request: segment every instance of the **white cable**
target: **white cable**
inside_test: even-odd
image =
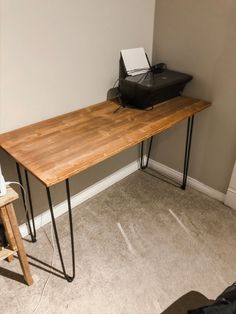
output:
[[[50,278],[52,274],[52,270],[54,259],[55,253],[55,249],[53,233],[52,223],[51,225],[51,239],[52,239],[51,243],[53,251],[51,262],[51,271],[45,283],[41,293],[39,301],[35,308],[33,312],[33,314],[35,314],[39,308],[40,305],[43,297]],[[47,235],[45,231],[43,227],[43,230],[47,237]],[[50,244],[50,241],[49,242]]]
[[[22,189],[24,193],[24,197],[23,200],[25,207],[25,213],[23,221],[25,222],[27,215],[29,211],[29,208],[27,204],[27,194],[25,189],[23,185],[18,182],[14,182],[14,181],[12,182],[5,182],[6,184],[6,186],[10,186],[11,184],[15,184],[20,186]],[[31,222],[29,221],[30,226],[27,227],[30,228],[31,227],[32,228]],[[28,229],[29,234],[30,232],[29,230],[31,229]],[[27,224],[25,225],[27,226]]]
[[[24,203],[26,210],[25,214],[26,213],[27,215],[28,211],[28,207],[26,203],[27,195],[26,191],[22,184],[21,184],[18,182],[5,182],[6,184],[6,186],[10,186],[11,184],[15,184],[19,185],[22,189],[24,193],[25,198],[24,199]]]
[[[52,223],[51,226],[51,242],[48,240],[52,247],[53,251],[52,257],[51,260],[51,266],[50,264],[51,271],[43,287],[40,297],[39,301],[34,310],[33,313],[34,314],[36,313],[41,303],[43,297],[50,278],[52,274],[52,269],[54,260],[55,252],[55,246],[54,241]],[[25,189],[19,182],[6,182],[6,184],[7,186],[12,184],[16,184],[20,186],[23,189],[25,198],[24,200],[25,208],[26,208],[25,215],[25,219],[28,212],[28,207],[26,202],[27,196]],[[48,238],[45,230],[43,227],[43,230],[47,238]]]

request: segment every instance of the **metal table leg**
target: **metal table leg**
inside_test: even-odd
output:
[[[75,262],[74,241],[73,230],[72,211],[71,207],[70,192],[69,181],[67,178],[66,183],[66,187],[68,206],[68,211],[69,219],[70,231],[71,243],[72,263],[72,276],[69,276],[66,271],[64,262],[61,249],[60,242],[59,238],[56,224],[53,209],[52,199],[51,197],[50,188],[46,187],[47,194],[50,211],[51,215],[54,232],[57,246],[61,263],[62,268],[65,279],[69,282],[73,281],[75,277]]]
[[[58,251],[61,263],[63,273],[65,278],[68,282],[72,282],[75,277],[75,257],[74,242],[73,227],[72,212],[70,194],[69,178],[66,181],[66,188],[68,207],[69,222],[70,230],[71,243],[72,265],[72,276],[69,276],[66,271],[64,261],[62,254],[55,218],[53,210],[53,206],[50,189],[49,187],[46,187],[47,196],[51,215],[54,232]],[[191,116],[188,120],[186,142],[183,177],[183,181],[181,187],[184,190],[186,187],[191,147],[194,116]],[[36,240],[36,233],[34,221],[33,209],[28,174],[26,169],[25,171],[26,181],[29,198],[30,207],[33,226],[33,233],[32,231],[29,218],[28,213],[26,215],[30,233],[33,242],[37,241]],[[153,139],[153,135],[150,139],[146,163],[144,165],[144,142],[141,142],[141,146],[140,167],[143,170],[147,168],[149,162],[152,145]],[[17,170],[19,178],[20,183],[22,184],[22,180],[20,168],[19,164],[17,162]],[[22,190],[22,197],[25,204],[25,196]]]
[[[140,169],[144,170],[145,169],[148,167],[149,159],[150,159],[151,147],[152,149],[153,135],[150,139],[150,141],[148,149],[147,159],[145,165],[144,162],[144,141],[141,142],[141,149],[140,164]]]
[[[181,189],[185,190],[187,182],[189,165],[190,155],[191,150],[192,136],[194,120],[194,115],[188,118],[187,132],[186,139],[185,152],[184,163],[183,178],[181,186]],[[141,142],[141,148],[140,165],[140,169],[145,170],[148,166],[152,145],[153,137],[151,137],[148,149],[147,159],[145,165],[144,162],[144,142]]]
[[[184,164],[183,179],[181,187],[181,189],[185,190],[186,189],[186,185],[187,181],[189,164],[190,154],[191,148],[192,136],[194,120],[194,115],[188,118],[187,132],[186,141],[185,153]]]
[[[26,207],[26,200],[25,196],[24,191],[21,186],[21,193],[24,205],[24,208],[26,213],[27,223],[28,227],[32,242],[36,242],[36,231],[34,218],[34,214],[33,210],[31,192],[29,182],[28,174],[27,170],[25,170],[25,174],[26,180],[27,191],[29,199],[30,213],[31,214],[29,217],[29,214]],[[23,187],[23,182],[21,174],[20,166],[18,162],[16,162],[17,171],[19,180],[19,182]],[[30,216],[31,216],[32,226],[31,225],[30,220]],[[32,229],[33,226],[33,231]]]

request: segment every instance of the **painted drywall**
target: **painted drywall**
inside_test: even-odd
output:
[[[234,209],[236,209],[236,161],[234,167],[230,182],[229,186],[225,199],[225,204],[233,208]]]
[[[236,192],[236,161],[234,167],[232,174],[230,182],[230,187],[234,189]]]
[[[1,132],[11,129],[95,103],[105,99],[107,90],[113,85],[118,76],[118,62],[120,49],[140,46],[144,46],[151,57],[152,45],[155,0],[144,1],[138,0],[119,1],[111,0],[88,1],[84,0],[54,0],[46,1],[34,0],[1,0],[1,24],[2,28],[1,39],[1,71],[2,81],[1,85],[2,95]]]
[[[196,117],[194,131],[190,170],[190,176],[211,187],[225,193],[229,183],[236,155],[236,63],[235,59],[236,53],[236,2],[231,0],[220,1],[216,0],[157,0],[156,9],[153,52],[153,62],[166,62],[169,68],[192,74],[195,78],[187,87],[184,92],[185,95],[201,98],[212,102],[212,107],[201,113]],[[185,141],[186,123],[183,123],[156,138],[152,158],[177,170],[181,170],[183,165],[183,152]]]
[[[1,77],[0,132],[11,130],[44,119],[87,106],[105,99],[108,89],[112,87],[118,76],[118,69],[119,53],[121,49],[144,46],[151,59],[152,53],[155,0],[144,1],[140,0],[99,0],[94,1],[76,0],[52,0],[48,1],[36,0],[1,0],[1,52],[1,62],[0,73]],[[92,168],[72,180],[72,194],[76,193],[129,163],[137,158],[137,148],[134,148]],[[45,192],[40,184],[31,177],[31,182],[33,186],[33,198],[37,215],[47,207]],[[9,180],[16,179],[15,166],[12,159],[4,152],[0,152],[0,158],[5,176]],[[64,200],[65,194],[61,184],[52,191],[57,202]],[[21,221],[22,214],[18,212],[18,216]]]

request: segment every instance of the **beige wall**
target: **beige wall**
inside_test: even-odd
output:
[[[222,192],[226,192],[236,156],[236,17],[236,1],[228,0],[157,0],[154,39],[153,62],[166,62],[170,68],[192,74],[194,79],[185,90],[184,94],[212,101],[212,107],[206,111],[199,114],[196,118],[193,141],[190,175],[200,181]],[[184,123],[158,137],[158,144],[154,146],[153,158],[177,170],[182,170],[183,153],[186,125]]]
[[[140,0],[97,0],[93,1],[79,0],[19,0],[0,0],[1,6],[1,52],[1,65],[0,69],[1,81],[0,126],[0,133],[12,129],[104,100],[108,89],[112,87],[118,76],[119,49],[144,46],[151,58],[152,53],[154,12],[155,0],[144,1]],[[137,158],[137,148],[130,150],[92,168],[73,179],[73,194],[106,176]],[[46,209],[46,199],[40,184],[32,180],[34,187],[33,193],[35,205],[38,213]],[[15,179],[16,174],[14,162],[4,153],[0,151],[0,158],[6,178],[10,180]],[[65,198],[60,186],[55,189],[57,202]]]
[[[102,0],[89,1],[83,0],[20,0],[1,0],[1,7],[2,14],[1,19],[2,30],[1,37],[1,72],[2,80],[1,87],[2,93],[1,132],[11,129],[97,102],[104,100],[107,90],[112,86],[118,75],[118,62],[120,49],[141,46],[145,47],[151,57],[152,50],[154,9],[155,1],[129,0],[130,1]]]

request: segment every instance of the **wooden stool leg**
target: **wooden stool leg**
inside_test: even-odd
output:
[[[14,256],[12,255],[11,255],[7,257],[7,261],[10,263],[11,262],[14,260]]]
[[[7,212],[6,208],[5,206],[1,208],[0,212],[1,220],[4,226],[5,231],[5,235],[8,243],[11,250],[16,251],[17,249],[16,243],[14,237],[12,230],[12,229]],[[8,262],[11,262],[13,259],[13,255],[12,255],[7,258]]]
[[[24,247],[19,230],[17,221],[14,209],[12,204],[7,204],[6,207],[7,212],[11,226],[11,227],[14,237],[18,251],[17,252],[20,262],[21,266],[26,282],[28,285],[32,285],[33,281],[30,270],[27,258]]]

